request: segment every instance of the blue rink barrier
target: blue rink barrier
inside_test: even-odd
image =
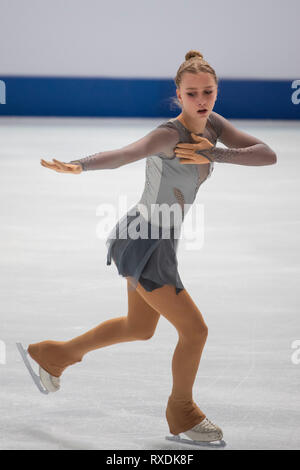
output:
[[[63,116],[86,117],[117,117],[124,118],[135,117],[156,118],[174,117],[180,113],[180,109],[171,103],[172,97],[176,97],[176,87],[173,79],[121,78],[93,78],[9,76],[1,75],[0,80],[0,116]],[[214,110],[227,118],[236,119],[282,119],[296,120],[300,119],[300,79],[296,78],[289,80],[253,79],[220,79],[218,98],[215,105]]]

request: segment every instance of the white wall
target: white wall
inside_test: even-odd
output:
[[[218,76],[224,78],[279,78],[293,79],[300,78],[300,31],[300,0],[211,0],[8,0],[0,0],[0,75],[61,76],[174,77],[188,49],[198,49],[215,69]]]

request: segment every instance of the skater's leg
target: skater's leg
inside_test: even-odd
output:
[[[149,292],[144,289],[139,283],[137,287],[138,292],[152,308],[156,309],[159,313],[169,320],[176,328],[179,336],[177,345],[174,352],[172,363],[173,385],[172,392],[169,398],[166,413],[166,415],[170,430],[174,434],[178,434],[193,427],[204,419],[205,415],[193,401],[192,390],[200,361],[202,351],[206,341],[208,330],[201,313],[186,290],[183,290],[177,295],[173,286],[167,285]]]
[[[107,320],[87,332],[64,343],[66,350],[75,357],[77,355],[82,356],[90,351],[117,343],[124,342],[149,339],[153,335],[160,316],[136,291],[131,289],[128,280],[127,282],[128,308],[127,316],[123,316]]]
[[[138,293],[136,290],[132,290],[128,280],[127,281],[128,305],[128,315],[107,320],[87,332],[68,341],[44,341],[29,345],[28,351],[32,358],[36,360],[42,367],[52,375],[57,377],[61,376],[64,369],[70,365],[81,361],[83,356],[90,351],[117,343],[124,342],[149,339],[153,335],[160,316],[158,312],[151,307]]]

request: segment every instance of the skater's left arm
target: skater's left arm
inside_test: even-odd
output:
[[[205,156],[209,160],[213,162],[228,163],[252,166],[258,166],[275,164],[277,161],[276,153],[265,143],[259,139],[249,134],[238,129],[224,117],[214,112],[214,116],[219,132],[218,138],[227,148],[214,147],[206,150],[201,150],[197,149],[197,143],[193,144],[185,144],[183,143],[177,144],[175,151],[176,155],[187,159],[195,153]],[[193,140],[201,142],[202,138],[192,133]]]

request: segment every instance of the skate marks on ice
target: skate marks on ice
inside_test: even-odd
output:
[[[227,444],[223,439],[218,441],[207,441],[209,442],[201,441],[197,441],[190,439],[181,438],[180,435],[176,435],[170,436],[170,435],[165,437],[166,440],[175,441],[173,442],[185,444],[194,445],[202,447],[219,448],[224,448]]]
[[[45,394],[56,392],[60,389],[60,377],[53,376],[45,370],[39,365],[39,376],[35,373],[27,357],[29,351],[24,349],[21,343],[16,343],[17,347],[26,366],[35,383],[40,391]]]

